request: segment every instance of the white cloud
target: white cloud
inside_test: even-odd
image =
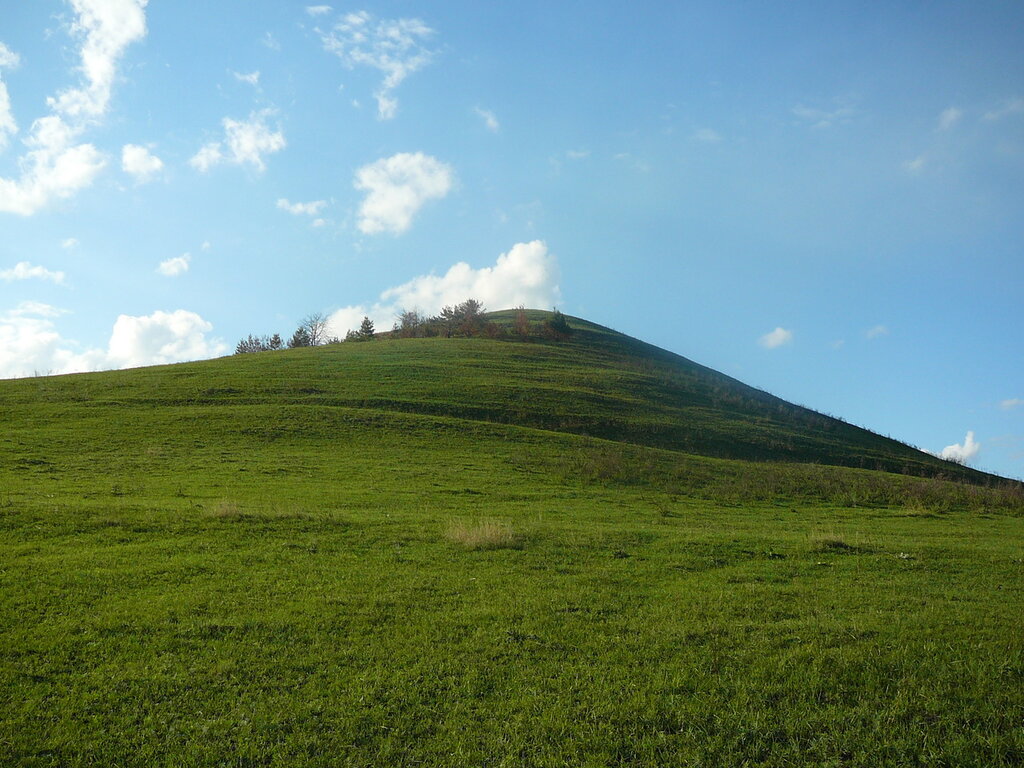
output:
[[[428,201],[446,197],[454,182],[454,173],[450,166],[422,153],[400,153],[362,167],[355,173],[354,188],[368,193],[359,210],[358,228],[365,234],[388,232],[399,235],[409,228],[416,213]]]
[[[1006,399],[1000,402],[1000,407],[1004,410],[1010,410],[1019,406],[1024,405],[1024,399],[1018,398],[1009,398],[1011,399]]]
[[[372,15],[365,11],[346,14],[327,32],[319,30],[324,48],[337,56],[348,67],[364,66],[376,69],[384,74],[384,79],[375,95],[378,103],[378,116],[381,120],[394,118],[398,104],[392,93],[407,77],[428,64],[434,54],[422,44],[435,33],[419,19],[409,18],[376,21]]]
[[[128,45],[146,35],[145,7],[148,0],[69,0],[77,16],[70,26],[71,36],[81,41],[80,51],[82,83],[77,87],[69,87],[46,101],[52,113],[33,122],[30,135],[24,140],[28,150],[19,160],[21,175],[18,179],[0,178],[0,210],[26,216],[31,215],[54,199],[68,198],[91,184],[105,164],[105,159],[93,145],[74,143],[87,128],[98,123],[107,111],[118,62]],[[4,87],[0,117],[10,117],[8,94]],[[10,51],[4,46],[4,59],[11,60]]]
[[[23,261],[18,263],[12,268],[4,270],[0,270],[0,279],[9,282],[17,280],[39,279],[44,280],[48,280],[58,284],[64,283],[65,277],[65,273],[61,271],[52,271],[40,266],[34,266],[29,262]]]
[[[80,71],[85,82],[82,87],[66,89],[47,101],[55,111],[72,117],[98,117],[106,112],[116,71],[117,61],[129,44],[146,36],[145,6],[149,0],[69,0],[78,16],[71,26],[72,36],[82,39]]]
[[[284,198],[279,198],[276,204],[277,208],[288,212],[293,215],[301,215],[316,216],[327,204],[325,200],[318,200],[304,203],[300,202],[293,203]]]
[[[865,334],[867,339],[873,339],[890,334],[889,333],[889,329],[884,325],[877,325],[867,330]]]
[[[332,7],[328,5],[314,5],[312,6],[306,6],[306,12],[312,16],[320,16],[332,12]]]
[[[75,248],[79,245],[79,241],[75,237],[71,237],[62,240],[60,244],[63,249],[71,249]]]
[[[13,69],[19,66],[20,62],[20,56],[9,48],[6,44],[0,41],[0,69]]]
[[[2,78],[2,70],[16,68],[20,62],[20,58],[18,54],[10,50],[4,43],[0,42],[0,152],[6,148],[9,138],[17,133],[18,127],[14,117],[7,88]]]
[[[326,225],[326,220],[322,218],[317,218],[312,222],[312,226],[318,228],[322,227]]]
[[[566,157],[571,160],[582,160],[588,158],[591,154],[589,150],[568,150],[566,153]]]
[[[173,257],[161,262],[156,271],[165,276],[177,276],[189,270],[191,257],[188,252],[179,257]]]
[[[927,155],[923,154],[903,164],[904,169],[911,173],[916,174],[924,170],[928,161]]]
[[[947,446],[938,454],[941,458],[962,463],[967,463],[981,450],[981,443],[975,441],[974,435],[974,431],[968,431],[963,444],[954,444]]]
[[[851,107],[842,107],[832,110],[824,110],[805,106],[801,104],[792,108],[792,113],[803,122],[810,124],[812,128],[819,129],[829,128],[837,124],[846,124],[858,112]]]
[[[53,320],[65,311],[42,304],[24,303],[0,316],[0,378],[52,373],[65,373],[177,362],[221,355],[227,351],[226,345],[218,339],[207,338],[213,326],[197,314],[184,310],[169,312],[158,311],[148,316],[118,316],[106,349],[87,348],[60,335]]]
[[[995,121],[1010,116],[1024,113],[1024,99],[1017,97],[1006,100],[1002,106],[985,114],[984,119],[988,121]]]
[[[792,342],[793,336],[793,332],[778,326],[777,328],[759,338],[759,344],[768,349],[774,349]]]
[[[942,112],[939,117],[938,124],[939,130],[947,130],[953,127],[962,118],[963,114],[962,110],[954,107],[949,107]]]
[[[252,113],[247,121],[239,121],[225,117],[222,121],[226,138],[221,142],[212,142],[205,145],[188,162],[202,173],[223,162],[238,165],[250,165],[259,171],[265,170],[264,155],[276,153],[286,147],[286,139],[280,129],[273,131],[266,124],[267,119],[274,114],[274,110],[266,109]]]
[[[183,309],[172,312],[157,311],[147,316],[120,315],[114,325],[106,354],[106,363],[112,367],[123,368],[208,358],[225,353],[228,349],[222,342],[205,338],[214,326],[195,313]]]
[[[494,112],[477,107],[474,110],[477,115],[482,119],[487,129],[493,132],[498,132],[500,129],[500,124]]]
[[[11,108],[9,94],[6,85],[0,77],[0,153],[6,148],[10,137],[17,133],[18,127]]]
[[[141,184],[151,181],[164,167],[162,160],[151,153],[146,147],[132,144],[127,144],[122,147],[122,170],[135,177],[136,181]]]
[[[463,261],[454,265],[442,276],[424,275],[382,292],[378,301],[371,306],[350,306],[338,310],[329,317],[333,334],[343,337],[346,331],[357,327],[363,316],[369,316],[380,329],[390,328],[396,314],[403,309],[414,309],[429,314],[436,314],[444,305],[455,305],[469,298],[476,298],[492,311],[522,305],[535,308],[550,308],[561,302],[559,266],[556,258],[541,240],[517,244],[506,253],[499,255],[494,265],[475,270]]]
[[[212,142],[205,145],[189,160],[189,164],[201,172],[206,172],[211,168],[224,160],[220,143],[216,142]]]
[[[259,85],[260,72],[257,70],[250,73],[241,73],[232,71],[233,76],[239,81],[247,83],[255,87]]]
[[[705,143],[718,143],[722,141],[722,136],[710,128],[704,128],[696,131],[693,136],[695,140]]]

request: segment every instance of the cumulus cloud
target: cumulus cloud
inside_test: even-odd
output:
[[[157,271],[162,275],[171,277],[180,275],[189,270],[191,257],[188,252],[179,257],[173,257],[163,261],[158,266]]]
[[[65,273],[61,271],[52,271],[37,265],[33,265],[27,261],[22,261],[17,263],[14,267],[4,270],[0,270],[0,279],[8,282],[32,279],[48,280],[58,284],[64,283],[65,277]]]
[[[327,204],[325,200],[319,200],[308,202],[297,202],[293,203],[284,198],[279,198],[276,203],[277,208],[288,212],[293,215],[301,215],[316,216]]]
[[[483,121],[488,130],[494,132],[498,132],[500,129],[500,124],[494,112],[477,107],[474,111]]]
[[[445,197],[453,186],[454,173],[450,166],[422,153],[400,153],[362,167],[355,174],[354,188],[368,193],[359,209],[358,228],[365,234],[390,233],[401,234],[409,228],[416,213],[428,201]]]
[[[26,302],[0,315],[0,377],[6,378],[39,374],[76,372],[178,362],[221,355],[227,351],[227,346],[218,339],[208,338],[213,326],[197,314],[184,310],[169,312],[158,311],[148,316],[120,315],[115,323],[106,349],[87,348],[60,335],[53,320],[66,312],[44,304]]]
[[[1000,407],[1004,410],[1010,410],[1019,406],[1024,405],[1024,399],[1018,398],[1011,398],[1000,401]]]
[[[938,454],[941,458],[961,463],[967,463],[977,455],[981,448],[981,443],[975,441],[974,431],[968,431],[963,444],[954,444],[947,446]]]
[[[347,331],[356,328],[364,315],[370,317],[379,328],[389,328],[397,313],[404,309],[414,309],[429,314],[436,314],[444,305],[455,305],[469,298],[475,298],[492,310],[523,306],[541,308],[554,307],[562,300],[559,285],[560,275],[557,260],[542,240],[525,243],[517,243],[507,253],[501,254],[493,265],[475,269],[465,262],[454,264],[443,276],[429,275],[419,276],[382,292],[377,302],[369,306],[359,305],[344,307],[330,315],[330,327],[335,335],[343,337]]]
[[[381,120],[394,118],[398,103],[393,94],[394,90],[410,75],[427,65],[434,54],[423,45],[435,32],[423,22],[414,18],[403,18],[392,20],[376,20],[366,11],[346,14],[328,31],[318,30],[325,49],[334,54],[350,69],[358,66],[376,69],[385,75],[375,95],[378,105],[378,116]]]
[[[947,130],[951,128],[959,122],[963,115],[963,111],[955,107],[950,107],[942,111],[939,117],[938,124],[939,130]]]
[[[17,67],[20,63],[20,56],[9,48],[6,44],[0,41],[0,69],[12,69]]]
[[[165,167],[161,159],[151,153],[146,147],[127,143],[122,149],[122,170],[135,178],[138,183],[148,183]]]
[[[225,117],[222,121],[225,135],[223,141],[211,142],[203,146],[188,162],[202,173],[221,163],[227,163],[237,165],[249,165],[261,172],[265,169],[264,155],[276,153],[286,147],[286,139],[280,129],[273,130],[267,126],[267,119],[274,114],[274,110],[266,109],[250,114],[248,120],[240,121]]]
[[[792,342],[793,336],[793,332],[778,326],[772,331],[760,337],[759,344],[766,349],[774,349]]]
[[[79,43],[81,83],[76,87],[68,87],[46,101],[52,113],[34,121],[30,134],[24,141],[28,151],[19,159],[20,177],[16,179],[0,178],[0,210],[26,216],[33,214],[54,199],[68,198],[91,184],[105,164],[103,156],[92,144],[75,142],[87,128],[100,122],[107,111],[119,60],[128,46],[146,35],[145,7],[148,0],[69,0],[76,15],[69,32]],[[10,115],[8,94],[5,87],[0,97],[0,122]],[[5,45],[1,57],[8,62],[13,57]]]

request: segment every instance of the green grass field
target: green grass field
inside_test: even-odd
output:
[[[938,461],[892,441],[783,403],[691,363],[589,325],[565,343],[451,339],[384,340],[129,371],[0,382],[0,766],[1009,766],[1024,763],[1024,501],[1020,486]]]

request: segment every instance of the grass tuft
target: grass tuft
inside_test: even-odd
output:
[[[475,550],[489,550],[506,548],[517,549],[522,548],[524,541],[523,537],[517,533],[506,523],[494,520],[482,520],[477,522],[457,521],[452,521],[448,526],[445,532],[445,538],[468,549]]]

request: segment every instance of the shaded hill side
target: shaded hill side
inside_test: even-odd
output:
[[[989,484],[1003,479],[938,459],[899,442],[787,402],[682,357],[584,320],[570,317],[575,333],[567,340],[459,338],[379,339],[372,342],[243,355],[195,363],[0,383],[0,407],[20,408],[43,403],[88,409],[201,406],[306,405],[327,408],[355,408],[448,417],[536,428],[719,458],[828,464]],[[512,311],[488,315],[497,324],[511,329]],[[539,323],[548,313],[529,312],[531,320]]]

